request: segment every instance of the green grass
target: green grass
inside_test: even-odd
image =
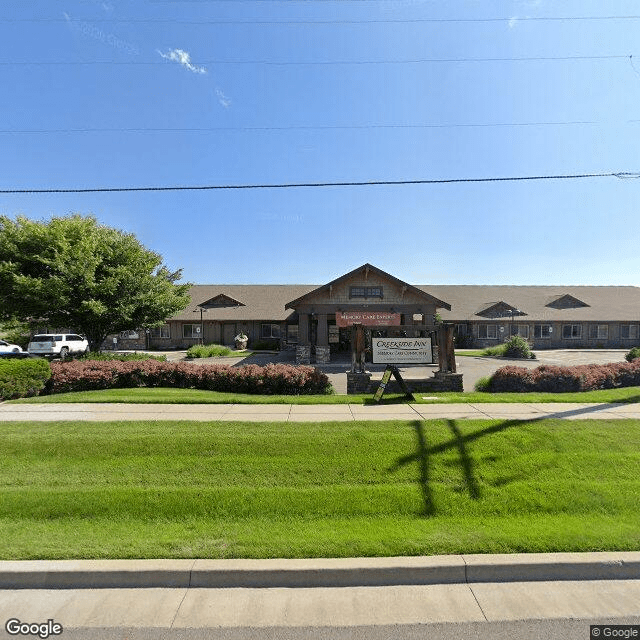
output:
[[[185,404],[222,404],[226,403],[243,404],[373,404],[372,394],[336,395],[279,395],[275,396],[216,392],[191,389],[165,388],[133,388],[67,393],[12,400],[11,403],[56,403],[101,402],[149,404],[160,403]],[[452,403],[472,403],[587,402],[620,402],[631,403],[640,402],[640,387],[628,387],[616,389],[569,393],[539,393],[419,392],[415,393],[415,402],[427,404]],[[386,394],[380,404],[392,404],[408,402],[403,394]],[[425,400],[425,398],[437,398],[434,400]]]
[[[237,557],[309,557],[608,550],[634,550],[640,546],[640,422],[631,420],[465,421],[320,423],[66,422],[0,424],[0,559],[70,558]]]

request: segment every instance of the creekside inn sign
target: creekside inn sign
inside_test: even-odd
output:
[[[425,338],[372,338],[372,349],[373,363],[388,364],[400,364],[433,363],[431,339],[429,336]]]

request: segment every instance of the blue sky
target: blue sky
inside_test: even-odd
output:
[[[203,0],[33,0],[29,3],[5,2],[0,9],[0,149],[0,189],[109,187],[470,178],[640,171],[640,14],[636,1],[466,0],[247,1]],[[638,237],[640,180],[609,177],[577,180],[227,191],[0,195],[0,213],[39,219],[76,212],[96,215],[102,223],[131,232],[194,283],[323,283],[367,261],[414,284],[640,284]],[[508,60],[504,58],[572,58],[563,60]],[[627,16],[627,18],[588,20],[575,18]]]

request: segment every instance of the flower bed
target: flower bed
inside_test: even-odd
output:
[[[87,361],[51,362],[52,376],[46,387],[45,393],[58,393],[115,388],[148,387],[172,387],[255,394],[280,394],[291,395],[328,393],[330,388],[327,376],[313,367],[271,364],[265,366],[251,365],[236,367],[225,365],[199,365],[188,363],[159,362],[154,360],[125,362],[113,361]]]
[[[489,380],[488,392],[574,392],[634,386],[640,386],[640,359],[628,363],[626,362],[597,365],[557,366],[543,365],[534,369],[512,366],[503,367],[497,370]]]

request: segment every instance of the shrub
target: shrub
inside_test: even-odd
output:
[[[506,344],[502,344],[494,347],[487,347],[482,350],[482,356],[503,356],[506,350]]]
[[[640,347],[637,346],[632,348],[631,349],[625,356],[625,359],[629,362],[631,362],[637,358],[640,358]]]
[[[143,353],[130,353],[126,354],[103,352],[92,352],[80,357],[79,360],[106,361],[121,361],[125,362],[130,361],[142,361],[152,359],[159,361],[165,361],[168,359],[163,355],[154,355]]]
[[[228,356],[232,354],[232,350],[222,345],[216,344],[211,344],[207,345],[193,345],[188,349],[186,354],[188,358],[200,358],[213,357]]]
[[[113,388],[150,387],[167,387],[190,388],[227,392],[258,394],[279,394],[290,395],[331,393],[331,388],[327,376],[313,367],[278,364],[270,364],[263,367],[256,365],[233,367],[226,365],[198,365],[190,363],[173,363],[148,360],[139,362],[101,361],[88,361],[56,362],[51,363],[52,376],[47,386],[48,393],[56,393]]]
[[[627,363],[614,363],[599,365],[581,365],[566,367],[543,365],[534,369],[510,366],[500,368],[491,376],[489,384],[489,392],[569,392],[586,391],[633,386],[640,386],[640,359]]]
[[[267,350],[278,351],[280,348],[280,344],[279,340],[275,340],[257,340],[250,345],[253,350]]]
[[[490,392],[490,376],[486,376],[478,379],[474,386],[475,391],[480,392]]]
[[[529,344],[526,339],[519,335],[514,335],[504,342],[504,356],[510,358],[534,359],[535,355],[531,351]]]
[[[4,400],[38,395],[52,375],[49,363],[43,358],[21,360],[0,360],[0,399]]]

